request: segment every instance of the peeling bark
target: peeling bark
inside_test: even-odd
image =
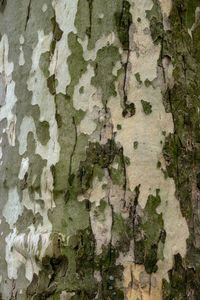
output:
[[[198,299],[200,283],[199,274],[199,200],[200,172],[198,165],[199,129],[198,85],[199,69],[199,1],[133,0],[48,0],[42,1],[9,0],[0,2],[0,191],[1,198],[0,237],[0,299],[22,299],[125,299],[129,300],[162,299]]]

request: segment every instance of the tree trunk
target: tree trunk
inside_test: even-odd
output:
[[[167,300],[200,299],[200,163],[200,122],[199,118],[200,100],[200,53],[200,4],[199,0],[29,0],[0,0],[0,193],[1,197],[0,274],[0,300],[87,299]]]

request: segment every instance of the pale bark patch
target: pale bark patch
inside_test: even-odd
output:
[[[157,163],[162,157],[162,149],[165,138],[163,132],[167,134],[172,133],[174,129],[172,115],[165,112],[164,106],[162,100],[161,87],[146,86],[143,82],[147,79],[150,82],[156,79],[158,75],[157,70],[157,61],[160,55],[160,46],[154,46],[149,28],[149,22],[146,17],[146,10],[152,8],[153,1],[145,1],[138,3],[138,1],[132,1],[134,5],[132,7],[133,26],[130,32],[131,47],[138,51],[131,51],[129,63],[130,67],[128,71],[126,84],[128,102],[134,102],[136,109],[136,114],[131,118],[123,118],[120,103],[120,96],[111,98],[108,104],[111,112],[111,117],[116,133],[116,141],[123,145],[124,153],[130,160],[130,165],[126,167],[127,171],[127,180],[131,191],[134,191],[135,187],[140,185],[139,205],[144,208],[149,194],[155,194],[157,188],[160,190],[161,204],[158,210],[163,214],[164,225],[167,235],[163,250],[164,260],[158,260],[158,270],[154,276],[160,281],[164,278],[168,279],[168,270],[172,268],[173,264],[173,256],[179,252],[184,258],[186,251],[186,241],[189,235],[188,229],[186,221],[181,214],[178,200],[175,197],[175,185],[173,180],[168,178],[164,178],[161,169],[157,168]],[[147,101],[151,104],[152,110],[151,114],[145,115],[141,104],[141,100]],[[145,299],[160,299],[157,294],[157,289],[153,297]],[[130,293],[126,296],[130,299],[138,299]],[[135,73],[140,74],[140,82],[136,79]],[[133,144],[136,140],[138,144],[137,149],[134,149]],[[117,130],[117,124],[121,124],[121,130]],[[158,286],[158,295],[161,289]],[[140,16],[141,22],[137,21]],[[148,296],[143,295],[143,299]]]
[[[18,218],[18,217],[22,212],[22,206],[19,200],[19,196],[17,191],[17,187],[13,187],[15,188],[11,188],[8,193],[8,200],[3,209],[3,215],[5,218],[7,223],[9,224],[10,228],[13,228],[13,226],[16,222]]]
[[[21,181],[23,179],[25,175],[28,170],[29,166],[29,159],[27,156],[26,158],[22,158],[21,165],[18,177]]]
[[[158,282],[156,282],[154,275],[150,275],[145,272],[144,266],[135,264],[130,262],[125,264],[124,279],[124,288],[125,286],[127,300],[162,300],[162,279]]]
[[[0,82],[1,87],[3,90],[0,95],[1,99],[0,100],[1,105],[2,103],[2,107],[0,109],[0,121],[4,119],[4,118],[7,119],[7,126],[5,130],[7,134],[9,143],[11,146],[15,146],[15,131],[16,117],[12,110],[13,110],[14,106],[17,101],[17,99],[15,95],[15,83],[12,79],[12,74],[14,67],[13,63],[8,61],[8,56],[9,48],[8,39],[6,35],[3,35],[3,36],[0,43]]]
[[[74,25],[75,17],[77,12],[77,8],[78,0],[55,0],[51,3],[55,11],[56,19],[57,23],[58,23],[60,28],[63,32],[61,40],[57,42],[55,50],[49,70],[51,75],[55,74],[58,81],[58,85],[56,89],[57,93],[61,93],[65,94],[66,90],[66,86],[70,83],[71,78],[69,73],[67,64],[67,60],[71,52],[68,46],[68,34],[71,32],[76,32],[76,29]]]

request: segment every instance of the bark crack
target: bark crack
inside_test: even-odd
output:
[[[30,0],[29,3],[27,11],[27,15],[25,25],[25,31],[26,31],[28,23],[28,22],[30,18],[31,4],[32,0]]]
[[[86,0],[88,1],[89,9],[89,24],[90,24],[88,29],[87,30],[87,34],[90,40],[91,36],[92,24],[92,16],[93,4],[93,0]]]
[[[127,99],[127,92],[126,87],[127,83],[128,67],[130,55],[130,49],[128,49],[127,52],[127,57],[126,62],[124,66],[124,70],[125,74],[124,75],[123,90],[123,96],[124,104],[126,107]]]
[[[71,185],[73,180],[72,175],[72,162],[74,154],[76,149],[77,143],[77,135],[78,137],[76,122],[75,124],[75,119],[73,116],[72,120],[73,126],[74,124],[75,134],[75,139],[73,149],[71,154],[70,157],[69,173],[69,183],[71,187]]]
[[[114,215],[114,211],[113,206],[110,201],[110,192],[111,184],[112,178],[111,180],[111,175],[109,167],[107,169],[108,171],[110,184],[109,188],[108,197],[108,203],[111,209],[111,219],[112,217],[111,231],[110,246],[110,251],[109,264],[111,263],[112,257],[112,235],[113,225]]]

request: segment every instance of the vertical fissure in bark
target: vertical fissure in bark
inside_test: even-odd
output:
[[[92,17],[93,5],[93,1],[95,0],[86,0],[88,1],[89,9],[89,28],[87,28],[87,34],[89,39],[91,38],[92,26]]]
[[[28,5],[27,12],[26,20],[25,25],[25,32],[27,28],[27,27],[31,14],[31,4],[32,0],[30,0]]]
[[[72,119],[72,123],[74,126],[75,134],[75,138],[72,152],[70,156],[69,172],[69,183],[71,187],[73,182],[74,176],[72,173],[72,165],[73,159],[76,149],[78,137],[77,128],[74,116]]]

